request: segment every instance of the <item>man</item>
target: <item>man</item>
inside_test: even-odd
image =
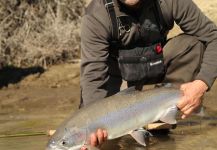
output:
[[[182,117],[183,119],[189,116],[201,103],[201,99],[205,92],[210,89],[217,76],[217,28],[214,23],[209,20],[197,7],[191,0],[93,0],[88,7],[82,20],[81,35],[81,44],[82,48],[81,55],[81,107],[88,105],[92,102],[114,94],[118,92],[123,79],[128,81],[128,86],[133,86],[140,87],[145,84],[162,82],[166,83],[169,82],[173,83],[175,82],[182,83],[180,88],[183,92],[183,97],[178,104],[178,107],[183,114]],[[107,131],[100,129],[91,135],[90,143],[95,146],[102,143],[107,138]],[[166,40],[167,32],[172,29],[174,25],[174,20],[180,27],[184,33],[170,40]]]

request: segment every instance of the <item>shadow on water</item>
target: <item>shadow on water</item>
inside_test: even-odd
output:
[[[9,67],[5,67],[0,70],[0,88],[5,87],[3,86],[7,86],[12,83],[15,84],[13,83],[18,83],[20,81],[25,77],[32,74],[40,73],[40,74],[44,72],[44,69],[41,67],[37,67],[23,68],[19,68],[11,66],[7,66]]]

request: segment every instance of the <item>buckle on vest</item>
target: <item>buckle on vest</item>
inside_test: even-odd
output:
[[[114,7],[114,2],[108,2],[110,3],[106,3],[105,6],[107,9],[112,9],[110,8]]]

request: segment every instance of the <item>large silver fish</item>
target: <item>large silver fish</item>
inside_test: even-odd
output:
[[[144,132],[146,131],[139,129],[143,126],[156,121],[160,120],[167,123],[172,124],[177,124],[175,119],[177,111],[176,103],[180,100],[182,95],[179,89],[172,88],[166,87],[160,87],[145,91],[135,91],[131,89],[128,89],[118,93],[118,94],[108,97],[93,103],[81,109],[74,113],[58,128],[56,132],[51,138],[47,146],[47,150],[79,150],[83,145],[87,144],[87,141],[91,133],[95,132],[99,128],[107,130],[108,134],[108,139],[112,139],[120,137],[127,134],[131,134],[134,139],[139,143],[145,146],[144,139]]]

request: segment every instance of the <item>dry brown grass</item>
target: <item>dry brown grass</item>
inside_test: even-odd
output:
[[[0,0],[0,65],[11,65],[19,67],[41,66],[45,68],[50,65],[73,60],[79,57],[80,45],[80,40],[79,31],[81,14],[82,14],[85,3],[89,3],[90,0],[20,0]],[[217,17],[216,13],[217,1],[213,0],[206,1],[204,0],[194,0],[199,6],[205,14],[217,23]],[[180,31],[176,26],[169,36],[170,37],[180,33]]]
[[[0,0],[0,62],[6,65],[11,65],[19,67],[41,66],[46,67],[52,64],[64,61],[69,61],[75,58],[79,57],[80,41],[79,33],[80,17],[83,11],[84,2],[79,0]]]

